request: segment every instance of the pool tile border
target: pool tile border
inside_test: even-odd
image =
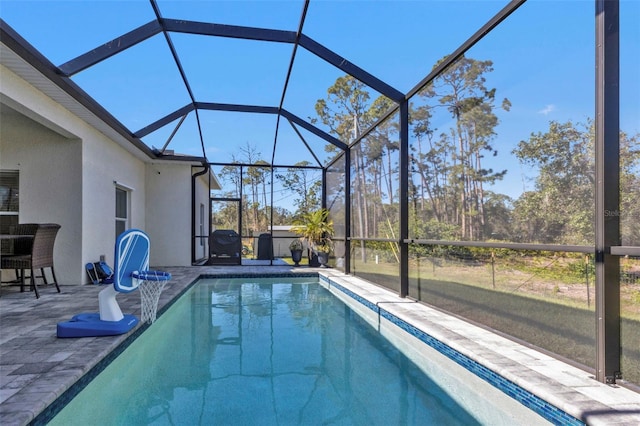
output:
[[[555,424],[570,425],[585,425],[585,423],[523,388],[456,350],[451,347],[386,310],[379,305],[366,299],[326,276],[320,274],[319,279],[331,287],[339,290],[343,293],[402,329],[408,333],[484,380],[549,421]]]

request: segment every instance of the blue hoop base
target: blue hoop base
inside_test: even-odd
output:
[[[85,337],[107,336],[118,335],[126,333],[138,324],[138,318],[133,315],[125,314],[123,319],[119,321],[101,321],[99,313],[82,313],[72,317],[70,321],[66,322],[57,323],[57,337],[62,338]]]

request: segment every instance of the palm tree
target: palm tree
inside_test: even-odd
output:
[[[328,255],[332,249],[332,237],[334,232],[333,223],[329,218],[329,210],[322,207],[322,209],[312,211],[304,214],[301,219],[294,221],[294,225],[291,230],[302,237],[307,243],[308,247],[316,253],[324,253]]]

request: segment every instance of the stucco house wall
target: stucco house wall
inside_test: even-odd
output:
[[[151,162],[146,166],[147,196],[146,224],[148,234],[154,236],[151,241],[150,258],[151,265],[172,266],[187,266],[192,264],[191,258],[192,202],[192,173],[197,173],[202,167],[197,168],[192,172],[190,163]],[[208,173],[195,179],[196,236],[199,232],[198,227],[200,219],[200,205],[204,206],[205,217],[203,222],[207,235],[209,226],[208,215]],[[196,258],[201,257],[207,248],[208,241],[201,245],[197,240],[196,245]]]
[[[0,129],[0,169],[19,171],[20,186],[19,209],[19,222],[24,223],[57,223],[62,225],[56,240],[54,255],[57,277],[60,283],[79,282],[80,276],[76,265],[80,263],[82,258],[81,236],[82,232],[82,181],[81,168],[72,165],[81,163],[82,147],[80,140],[66,138],[20,114],[3,115]]]
[[[129,208],[127,228],[136,228],[146,230],[145,164],[109,139],[98,133],[94,135],[87,135],[83,142],[82,172],[83,188],[83,244],[85,255],[85,263],[99,260],[102,254],[110,265],[114,265],[114,248],[116,236],[115,227],[115,198],[116,186],[126,190],[128,194],[128,204]]]
[[[152,163],[150,158],[120,141],[115,141],[4,66],[0,66],[0,165],[1,169],[20,171],[20,222],[53,222],[62,225],[56,241],[55,255],[56,275],[61,285],[89,283],[84,268],[85,263],[99,260],[102,254],[112,266],[115,240],[115,187],[127,189],[129,196],[129,221],[127,227],[139,228],[148,233],[151,240],[151,265],[191,265],[191,165],[187,162],[174,164]],[[208,185],[205,194],[200,190],[201,198],[208,200]]]

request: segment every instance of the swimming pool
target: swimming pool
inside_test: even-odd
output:
[[[320,285],[317,279],[299,278],[205,279],[196,284],[82,391],[50,424],[309,424],[326,423],[361,424],[543,424],[542,418],[431,348],[411,349],[411,339],[401,338],[410,359],[380,336],[380,332]]]

